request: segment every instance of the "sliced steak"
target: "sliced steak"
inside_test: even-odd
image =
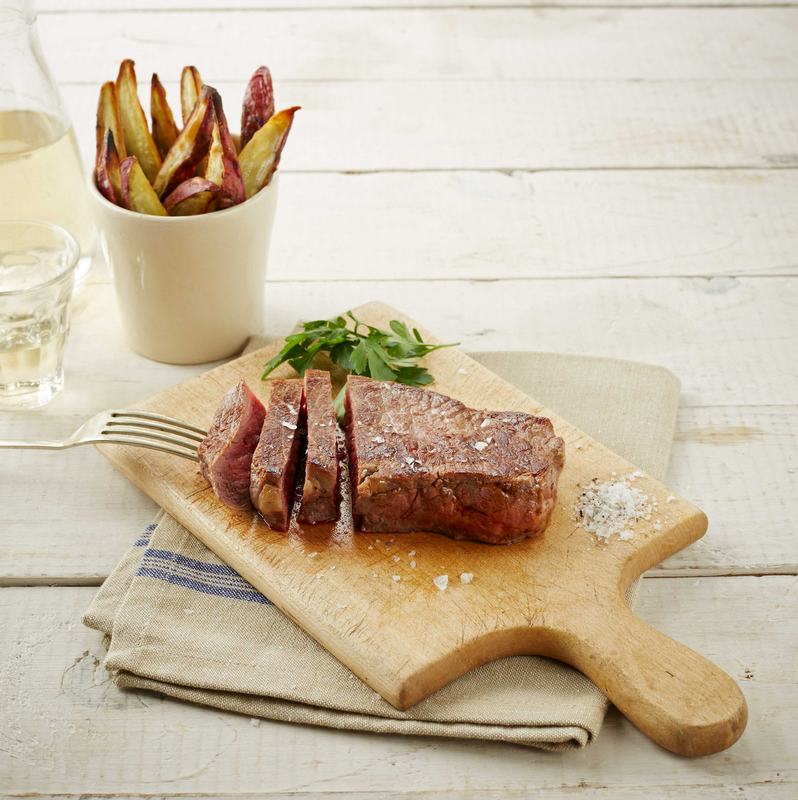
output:
[[[250,468],[253,455],[258,442],[265,414],[264,406],[242,379],[238,384],[226,393],[216,413],[206,438],[199,444],[197,452],[202,473],[211,485],[217,497],[228,506],[241,509],[250,507]]]
[[[455,400],[429,390],[352,376],[348,379],[346,430],[352,480],[354,516],[364,531],[435,531],[457,538],[504,544],[544,532],[556,501],[558,478],[564,463],[564,441],[555,435],[549,419],[518,412],[499,412],[474,410]]]
[[[307,425],[307,443],[304,484],[299,515],[300,522],[318,523],[335,521],[338,517],[339,471],[337,447],[337,421],[332,398],[332,386],[329,373],[321,370],[308,370],[304,377],[304,401]]]
[[[293,502],[297,465],[300,455],[300,445],[302,437],[303,413],[302,405],[303,385],[302,380],[273,380],[270,401],[258,443],[251,462],[251,473],[249,477],[249,489],[251,500],[266,522],[274,529],[283,531],[288,529]]]

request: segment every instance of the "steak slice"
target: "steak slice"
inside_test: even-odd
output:
[[[303,385],[302,380],[273,380],[270,402],[251,464],[251,473],[249,479],[249,489],[251,500],[264,519],[273,529],[283,531],[288,529],[293,503],[297,465],[300,455],[300,445],[302,437],[303,411],[302,405]]]
[[[332,386],[329,373],[321,370],[307,370],[304,377],[304,402],[307,424],[307,444],[304,485],[299,516],[299,522],[318,523],[335,521],[338,517],[338,501],[339,469],[337,447],[337,421],[332,399]]]
[[[347,386],[347,433],[355,519],[365,531],[436,531],[458,539],[471,539],[491,543],[509,543],[544,532],[556,501],[557,481],[564,463],[564,441],[555,435],[549,419],[523,413],[484,411],[469,408],[458,401],[429,390],[350,375]]]
[[[250,507],[249,491],[251,462],[260,434],[265,414],[264,406],[242,379],[238,384],[226,393],[216,413],[207,436],[199,445],[197,451],[201,472],[208,481],[219,500],[231,507],[241,509]]]

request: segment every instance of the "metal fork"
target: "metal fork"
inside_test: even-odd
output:
[[[61,450],[88,444],[119,444],[156,450],[197,461],[197,446],[206,435],[206,431],[180,420],[146,411],[135,410],[114,410],[102,412],[89,419],[70,436],[62,441],[0,441],[0,450],[5,448]]]

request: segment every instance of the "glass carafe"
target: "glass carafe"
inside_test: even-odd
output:
[[[77,281],[86,274],[94,248],[94,232],[89,210],[86,177],[72,126],[41,52],[32,2],[24,0],[0,0],[0,221],[31,220],[55,223],[72,233],[80,245],[82,256],[76,275]]]

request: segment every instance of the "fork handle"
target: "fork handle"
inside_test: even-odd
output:
[[[65,449],[66,445],[62,442],[52,441],[32,441],[0,440],[0,449],[34,449],[57,450]]]

